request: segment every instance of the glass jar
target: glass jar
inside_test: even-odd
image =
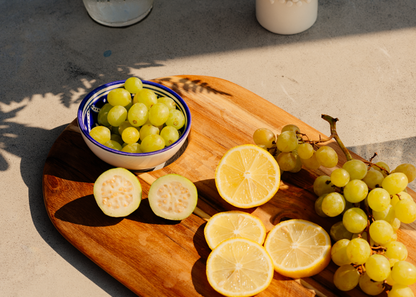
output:
[[[318,8],[318,0],[256,0],[256,16],[259,23],[268,30],[274,33],[288,35],[299,33],[309,29],[315,22],[317,18]]]
[[[152,8],[153,4],[153,0],[83,0],[86,9],[91,18],[100,24],[112,27],[119,27],[128,26],[140,21],[148,15]]]

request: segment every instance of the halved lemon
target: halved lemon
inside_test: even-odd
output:
[[[218,213],[212,216],[207,223],[204,229],[204,233],[207,243],[212,250],[220,243],[225,240],[232,238],[245,238],[256,242],[261,245],[263,244],[266,234],[266,229],[263,223],[259,218],[247,213],[240,211],[227,211]]]
[[[331,259],[330,251],[331,249],[331,243],[329,235],[323,228],[316,224],[308,221],[296,219],[284,221],[274,226],[267,236],[264,246],[272,258],[276,271],[282,275],[294,278],[302,278],[311,276],[320,273],[329,263]]]
[[[224,241],[217,246],[208,256],[206,268],[208,281],[213,288],[218,292],[226,296],[252,296],[259,293],[267,288],[270,284],[273,278],[274,273],[273,264],[271,259],[264,247],[257,243],[244,238],[233,238]]]
[[[230,149],[224,155],[216,168],[215,177],[216,186],[221,197],[229,203],[234,206],[242,208],[250,208],[264,204],[272,198],[279,188],[280,182],[280,171],[278,163],[269,152],[255,145],[245,144]]]

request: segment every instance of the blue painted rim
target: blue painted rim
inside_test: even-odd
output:
[[[142,80],[143,87],[155,91],[158,97],[167,96],[175,100],[179,109],[186,115],[185,120],[185,129],[183,128],[181,135],[176,142],[169,146],[157,151],[145,153],[130,153],[112,149],[101,144],[92,138],[89,134],[92,126],[96,124],[96,117],[98,114],[100,108],[107,102],[106,97],[109,91],[115,88],[122,87],[124,84],[125,80],[120,80],[101,85],[86,95],[79,106],[77,114],[77,119],[81,132],[90,141],[102,149],[116,154],[135,157],[140,156],[150,156],[165,152],[176,146],[189,135],[191,124],[191,114],[189,108],[183,98],[171,89],[154,82]],[[104,100],[100,99],[105,96]],[[99,106],[94,105],[98,103]]]

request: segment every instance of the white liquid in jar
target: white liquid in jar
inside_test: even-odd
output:
[[[256,16],[259,23],[265,28],[273,33],[284,34],[294,34],[302,32],[310,28],[315,22],[317,18],[318,8],[318,0],[256,0]]]
[[[131,25],[143,19],[149,13],[152,8],[153,0],[83,0],[85,6],[88,13],[92,19],[101,24],[114,27],[119,27]]]

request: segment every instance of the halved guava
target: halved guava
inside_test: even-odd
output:
[[[137,177],[130,171],[124,168],[113,168],[106,171],[99,176],[94,184],[94,196],[97,203],[101,210],[107,215],[113,217],[123,217],[127,216],[136,210],[140,204],[142,196],[142,190],[141,185]]]
[[[148,195],[149,203],[152,210],[157,216],[170,220],[182,220],[190,216],[196,207],[198,198],[197,188],[189,179],[177,174],[167,174],[157,179],[150,187]]]

